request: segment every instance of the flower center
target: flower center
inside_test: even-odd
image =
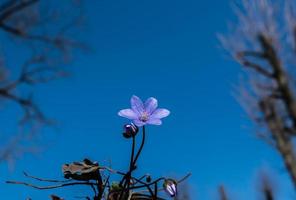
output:
[[[149,114],[148,113],[144,111],[145,112],[141,113],[141,115],[139,119],[140,121],[144,122],[148,121],[149,117]]]

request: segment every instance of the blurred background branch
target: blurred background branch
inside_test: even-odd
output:
[[[219,185],[218,192],[219,190],[220,200],[229,200],[224,187],[222,184],[220,187]]]
[[[0,58],[0,95],[1,101],[13,103],[21,108],[24,116],[19,119],[15,119],[19,124],[21,131],[16,131],[1,143],[0,156],[0,161],[11,161],[25,152],[32,152],[34,148],[29,145],[24,145],[27,141],[31,141],[43,126],[53,125],[54,121],[48,118],[35,100],[33,87],[36,85],[47,83],[53,80],[65,77],[69,75],[68,70],[66,67],[72,59],[74,50],[78,49],[83,50],[87,49],[78,36],[84,22],[83,7],[81,2],[76,0],[58,1],[24,0],[8,0],[0,2],[0,28],[2,40],[5,40],[1,47]],[[10,60],[15,57],[19,58],[16,60]],[[2,109],[10,107],[5,105]]]
[[[266,0],[250,1],[252,0],[243,0],[242,3],[235,6],[235,10],[238,20],[231,30],[229,35],[224,35],[220,37],[222,44],[230,53],[237,62],[242,66],[247,78],[241,91],[242,103],[251,117],[257,123],[259,128],[264,130],[264,135],[259,135],[275,148],[282,158],[293,183],[296,188],[296,156],[294,150],[293,140],[296,135],[296,104],[295,73],[296,65],[295,60],[296,32],[296,10],[295,1],[286,1],[278,2]],[[272,199],[271,193],[266,189],[266,199]]]

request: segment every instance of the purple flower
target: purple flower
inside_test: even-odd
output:
[[[146,124],[159,125],[163,124],[162,123],[161,119],[168,116],[170,113],[170,111],[166,109],[161,108],[157,108],[158,104],[157,99],[151,97],[146,100],[144,104],[141,99],[134,95],[131,98],[131,109],[125,109],[121,110],[118,114],[119,116],[127,118],[131,120],[138,126],[142,126]]]

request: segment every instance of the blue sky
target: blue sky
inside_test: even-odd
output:
[[[258,199],[258,174],[264,170],[272,175],[277,187],[277,196],[281,199],[295,199],[291,184],[278,154],[262,141],[255,137],[253,125],[235,98],[235,86],[239,80],[240,67],[225,56],[225,52],[220,47],[215,34],[227,31],[227,21],[236,19],[231,13],[230,2],[217,0],[209,1],[193,0],[177,1],[171,0],[153,1],[112,1],[102,0],[86,6],[88,27],[81,36],[91,45],[93,52],[86,54],[76,54],[71,69],[73,75],[69,78],[57,81],[36,88],[37,100],[47,115],[59,121],[59,126],[54,129],[46,129],[42,134],[46,141],[42,143],[45,150],[38,155],[27,155],[17,161],[13,171],[9,170],[6,165],[0,165],[1,177],[0,191],[2,196],[12,199],[24,199],[29,196],[33,199],[45,199],[49,194],[56,193],[70,200],[74,196],[84,195],[89,191],[83,188],[68,188],[68,190],[40,191],[15,185],[1,184],[8,179],[26,180],[22,176],[22,171],[26,171],[37,176],[62,179],[61,164],[86,158],[105,162],[111,159],[113,168],[126,169],[130,150],[129,142],[121,137],[122,125],[128,121],[116,115],[120,109],[129,107],[129,99],[134,94],[144,99],[152,96],[158,98],[160,107],[168,108],[171,112],[170,116],[163,120],[163,126],[147,126],[147,142],[138,166],[138,174],[150,173],[154,176],[168,175],[179,178],[191,171],[192,177],[187,181],[192,191],[193,199],[217,199],[217,186],[224,184],[231,198],[244,200]],[[1,119],[6,120],[1,114]]]

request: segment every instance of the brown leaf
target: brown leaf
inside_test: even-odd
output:
[[[93,162],[87,159],[84,159],[83,162],[74,162],[69,164],[65,164],[62,166],[62,170],[65,178],[69,179],[80,180],[98,180],[99,176],[99,166],[97,162]]]

